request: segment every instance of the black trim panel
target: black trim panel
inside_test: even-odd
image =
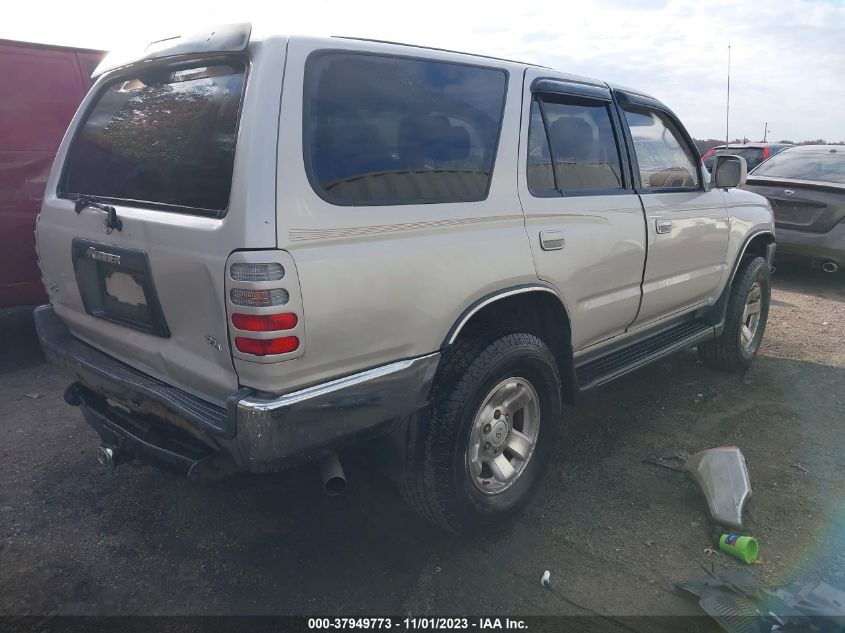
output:
[[[536,78],[531,85],[531,91],[535,93],[558,94],[570,96],[578,96],[610,102],[612,99],[610,89],[606,86],[602,86],[584,83],[551,78]]]
[[[597,387],[669,355],[698,343],[715,337],[715,330],[712,324],[699,319],[686,321],[663,330],[648,337],[584,363],[575,367],[580,391],[583,391]]]
[[[72,261],[79,292],[87,313],[92,316],[123,325],[163,338],[169,338],[170,334],[157,294],[153,280],[147,252],[74,237],[72,241]],[[108,294],[106,280],[115,273],[123,273],[131,276],[143,291],[145,305],[130,305],[119,301]]]

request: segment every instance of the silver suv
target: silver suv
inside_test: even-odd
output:
[[[663,103],[640,92],[517,62],[397,44],[342,38],[254,37],[248,25],[232,25],[154,44],[133,60],[103,61],[96,84],[71,123],[49,179],[37,231],[40,263],[51,304],[36,309],[36,321],[43,348],[75,379],[65,395],[103,439],[97,455],[107,465],[136,458],[166,466],[197,479],[237,469],[263,473],[322,459],[332,484],[343,482],[335,450],[370,439],[411,504],[428,519],[453,531],[497,521],[524,505],[542,475],[564,417],[562,403],[668,354],[696,345],[707,366],[738,371],[750,364],[763,336],[770,300],[769,264],[775,251],[772,213],[764,198],[735,188],[746,180],[744,159],[722,155],[708,174],[681,123]]]

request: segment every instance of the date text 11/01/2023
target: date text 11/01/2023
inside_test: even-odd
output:
[[[382,617],[372,618],[308,618],[308,630],[311,630],[423,630],[435,631],[444,630],[523,630],[528,628],[524,620],[518,619],[494,617],[457,618],[435,617],[404,617],[398,618]]]

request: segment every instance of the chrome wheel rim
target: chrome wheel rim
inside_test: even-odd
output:
[[[762,289],[759,282],[755,282],[751,287],[747,296],[741,322],[740,331],[740,337],[742,345],[746,350],[752,347],[760,322],[762,303]]]
[[[470,477],[477,489],[486,494],[493,495],[502,493],[513,485],[523,473],[534,452],[539,432],[540,418],[539,398],[536,391],[528,381],[522,378],[510,377],[497,384],[484,399],[472,422],[466,458],[467,467]]]

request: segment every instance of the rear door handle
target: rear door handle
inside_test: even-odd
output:
[[[663,218],[659,218],[655,220],[656,230],[657,234],[667,234],[671,232],[673,224],[671,220]]]
[[[564,249],[563,248],[565,244],[565,240],[563,232],[559,230],[549,230],[545,231],[541,231],[539,235],[540,239],[541,249],[547,251]]]

